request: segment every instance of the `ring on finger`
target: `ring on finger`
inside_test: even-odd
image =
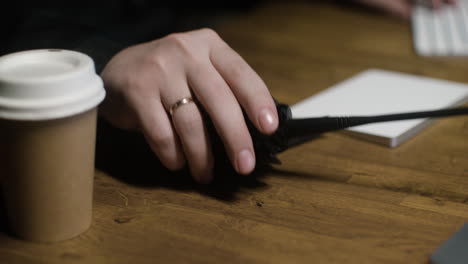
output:
[[[169,112],[172,117],[175,111],[175,110],[184,105],[191,103],[195,103],[192,97],[188,96],[186,97],[184,97],[175,102],[170,108]]]

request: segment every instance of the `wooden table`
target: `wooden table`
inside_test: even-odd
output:
[[[184,174],[171,174],[147,164],[156,163],[142,142],[138,144],[121,142],[121,147],[132,147],[136,153],[120,152],[116,154],[125,162],[114,161],[114,168],[96,170],[93,225],[87,232],[71,240],[54,244],[37,244],[18,240],[4,232],[0,233],[0,263],[427,263],[431,253],[468,220],[468,117],[455,117],[439,121],[399,147],[393,149],[362,141],[340,133],[329,133],[302,146],[294,148],[280,155],[283,163],[261,177],[234,178],[213,187],[197,186]],[[329,4],[299,3],[267,3],[248,13],[233,17],[216,28],[220,35],[250,63],[264,79],[274,96],[282,102],[292,104],[368,68],[380,68],[468,83],[468,65],[466,60],[424,58],[416,56],[412,48],[410,24],[371,12]]]

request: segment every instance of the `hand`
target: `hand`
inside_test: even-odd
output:
[[[249,174],[255,168],[255,156],[252,141],[243,116],[242,109],[246,111],[249,118],[260,131],[266,134],[272,134],[278,127],[278,118],[274,102],[265,84],[249,65],[212,30],[208,28],[184,33],[173,34],[157,40],[127,48],[115,55],[106,66],[101,74],[108,94],[100,109],[103,117],[119,128],[141,130],[151,148],[165,166],[172,170],[181,169],[187,162],[193,177],[199,182],[211,182],[214,162],[209,139],[202,115],[202,108],[209,116],[222,140],[233,167],[241,174]],[[169,113],[172,106],[180,99],[190,96],[197,102],[183,105],[176,109],[171,117]]]
[[[409,19],[411,14],[411,3],[414,1],[406,0],[357,0],[358,2],[374,7],[378,8],[397,16],[401,17],[405,19]],[[428,4],[432,5],[433,8],[439,8],[444,2],[446,3],[455,4],[456,0],[427,0]]]

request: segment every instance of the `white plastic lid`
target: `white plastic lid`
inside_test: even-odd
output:
[[[18,120],[45,120],[71,116],[94,108],[104,99],[105,95],[102,79],[96,74],[93,60],[89,56],[75,51],[54,49],[34,50],[13,53],[0,57],[0,118]]]

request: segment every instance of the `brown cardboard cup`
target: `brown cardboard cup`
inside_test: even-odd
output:
[[[19,237],[32,241],[51,242],[64,240],[77,236],[89,228],[92,218],[92,207],[97,106],[105,96],[102,81],[96,73],[92,59],[85,54],[64,50],[34,50],[10,54],[0,58],[0,178],[9,225],[12,232]]]

